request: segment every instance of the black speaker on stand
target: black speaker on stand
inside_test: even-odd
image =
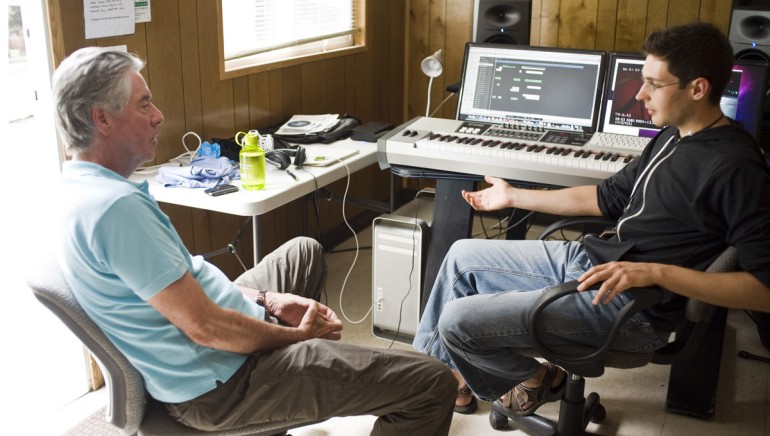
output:
[[[750,59],[770,63],[770,7],[764,6],[754,6],[750,4],[743,6],[735,6],[732,12],[728,37],[736,59]],[[767,151],[770,147],[770,104],[770,87],[766,92],[763,113],[763,121],[759,140],[763,148]]]
[[[770,63],[770,7],[763,9],[757,9],[755,6],[750,8],[735,8],[732,12],[729,34],[729,38],[734,54],[737,59],[750,59],[763,60]]]
[[[494,43],[524,45],[529,45],[530,37],[531,7],[531,0],[474,0],[473,41],[477,43]]]

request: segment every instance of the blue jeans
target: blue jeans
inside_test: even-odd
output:
[[[413,344],[416,349],[440,360],[459,372],[477,396],[484,401],[493,401],[517,384],[533,376],[538,370],[538,360],[517,354],[515,348],[530,348],[528,320],[531,308],[544,289],[574,279],[591,267],[591,263],[581,244],[576,242],[526,240],[522,241],[480,240],[458,240],[447,253],[422,316]],[[593,291],[569,295],[552,304],[546,312],[541,337],[550,346],[575,344],[598,345],[605,331],[611,326],[614,316],[627,301],[623,293],[608,304],[592,305]],[[658,348],[665,344],[668,335],[654,331],[644,315],[638,315],[624,325],[613,345],[613,349],[642,352]]]

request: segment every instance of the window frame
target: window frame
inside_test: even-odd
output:
[[[258,73],[307,63],[322,60],[364,52],[367,50],[366,39],[366,0],[352,0],[356,11],[355,24],[361,30],[352,34],[354,45],[321,52],[305,54],[291,57],[287,57],[261,63],[253,63],[227,70],[225,57],[223,32],[224,26],[222,12],[222,2],[228,0],[216,0],[217,15],[218,57],[220,80],[226,80]]]

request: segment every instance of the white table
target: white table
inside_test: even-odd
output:
[[[258,217],[320,188],[328,185],[370,165],[377,162],[377,144],[347,139],[330,144],[312,144],[304,146],[310,151],[343,148],[356,148],[358,153],[343,160],[324,167],[306,165],[299,171],[293,164],[288,167],[298,180],[294,180],[285,170],[280,170],[270,165],[266,165],[266,187],[262,190],[254,191],[241,189],[237,192],[214,197],[205,194],[203,189],[193,189],[174,187],[164,187],[155,180],[155,174],[136,174],[131,176],[131,180],[137,181],[148,180],[149,190],[156,200],[160,202],[190,207],[235,215],[252,217],[254,264],[260,259],[258,239]],[[231,183],[240,187],[240,181],[236,180]]]

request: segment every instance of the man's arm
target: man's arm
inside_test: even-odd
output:
[[[598,205],[597,186],[583,186],[553,190],[520,189],[512,186],[502,179],[488,176],[484,180],[493,186],[481,190],[472,192],[462,191],[463,198],[476,210],[497,210],[505,208],[515,208],[566,216],[602,216]]]
[[[735,272],[715,273],[703,272],[677,266],[653,263],[629,262],[611,262],[606,264],[594,266],[587,271],[578,279],[581,283],[577,289],[582,291],[599,282],[603,282],[594,300],[594,304],[607,303],[618,294],[629,288],[657,285],[678,294],[723,307],[770,312],[770,290],[748,272]]]
[[[203,346],[240,353],[249,353],[261,350],[270,350],[313,338],[339,339],[342,324],[332,311],[315,301],[292,295],[286,296],[276,293],[267,293],[271,296],[266,306],[280,304],[285,305],[284,311],[291,314],[297,322],[295,326],[282,326],[263,321],[233,310],[222,308],[209,299],[193,276],[188,271],[178,280],[162,290],[148,300],[151,305],[195,342]]]

